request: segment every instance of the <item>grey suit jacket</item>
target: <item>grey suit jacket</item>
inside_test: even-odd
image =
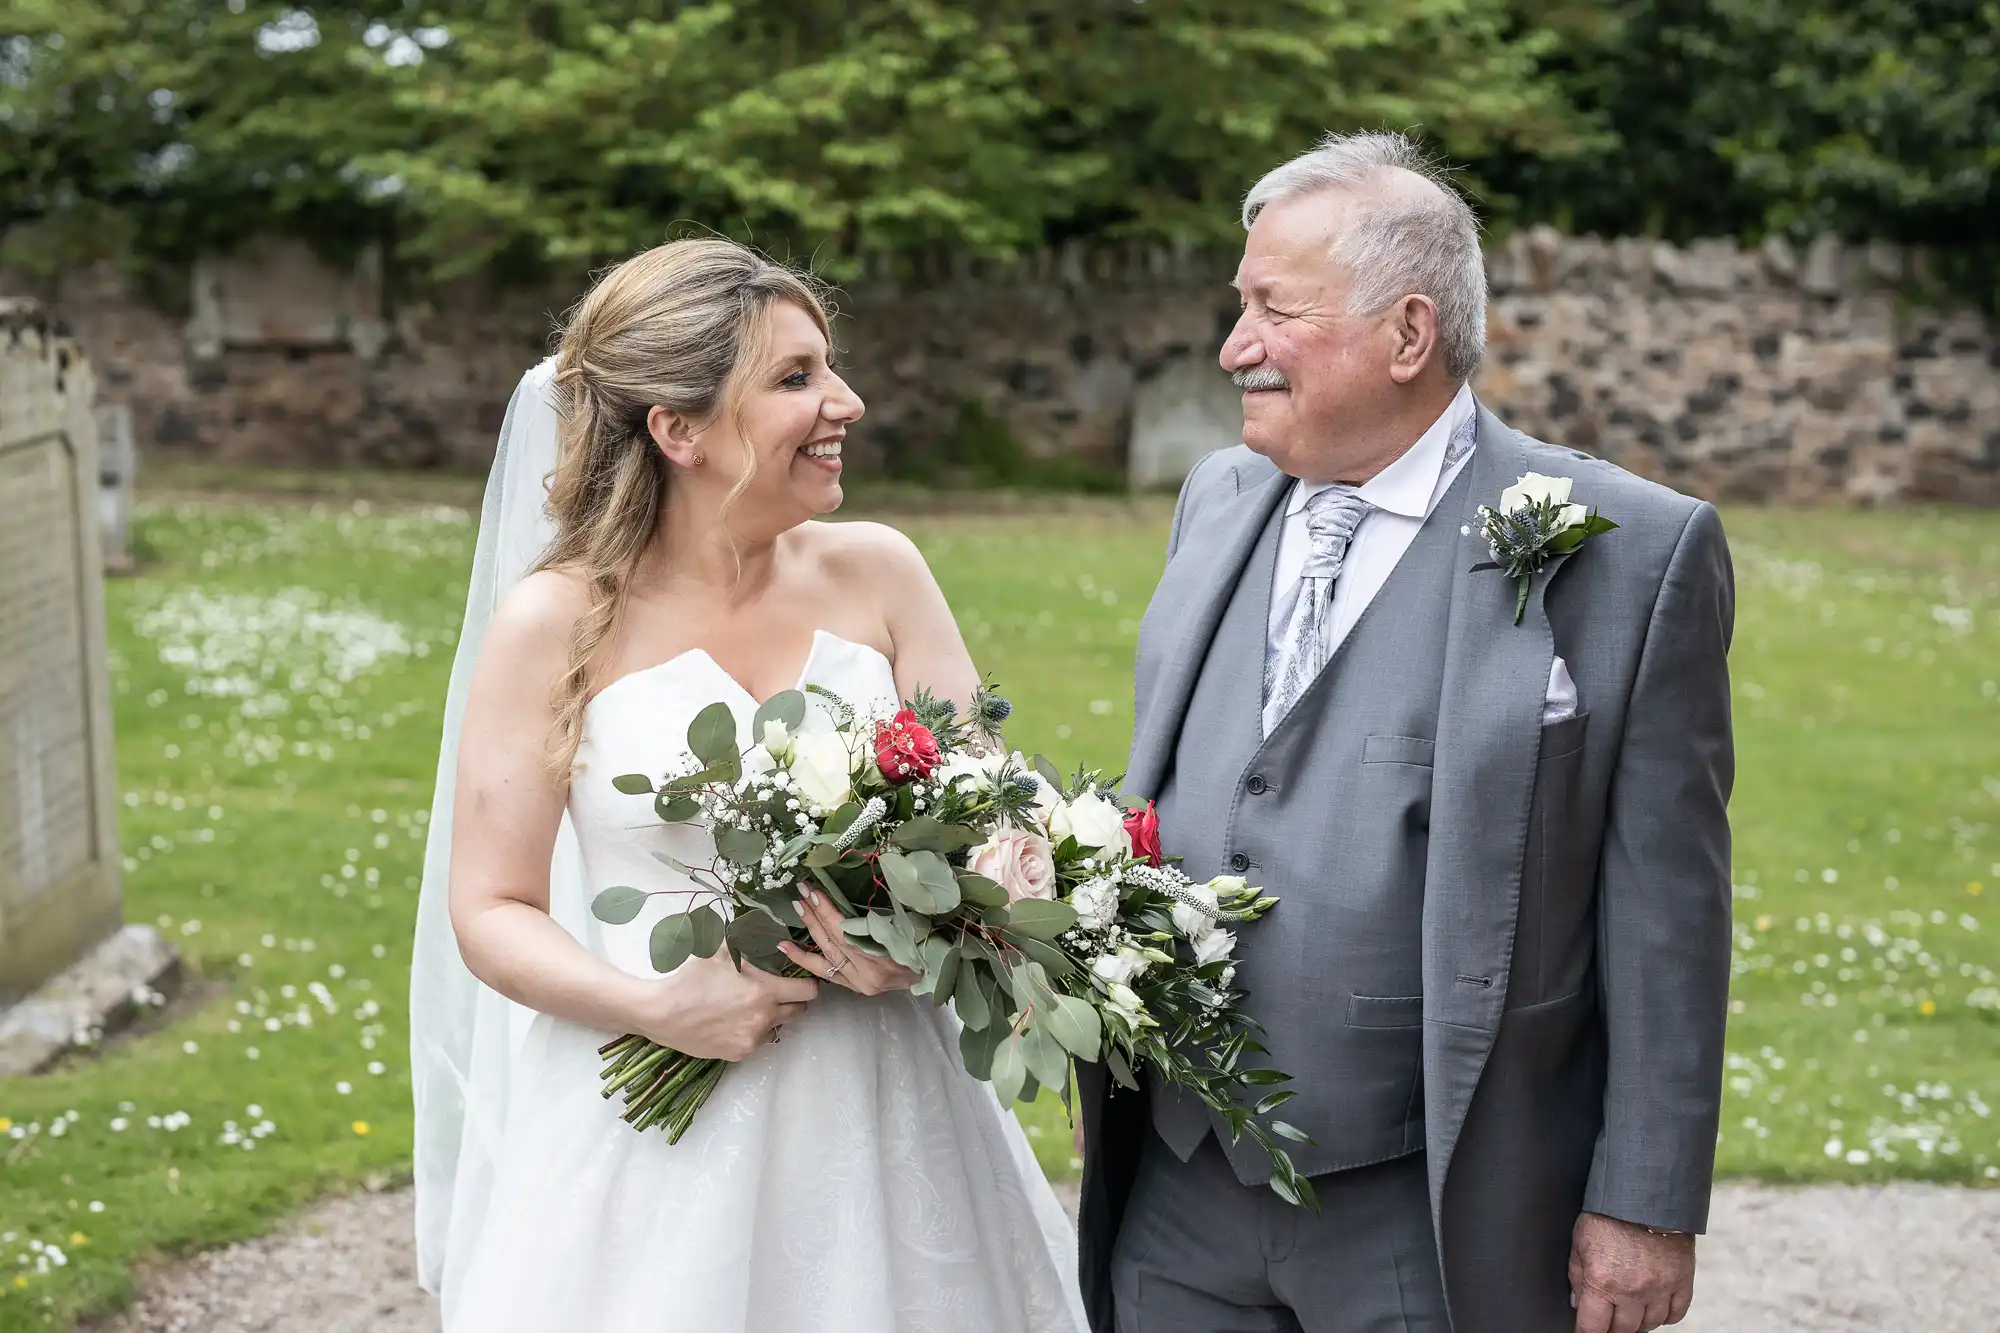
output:
[[[1566,1271],[1569,1229],[1584,1209],[1654,1227],[1697,1232],[1706,1225],[1718,1117],[1731,945],[1728,797],[1734,775],[1726,655],[1733,622],[1733,582],[1725,541],[1714,509],[1586,455],[1521,436],[1482,408],[1450,586],[1434,590],[1450,600],[1434,758],[1422,918],[1422,1106],[1434,1221],[1455,1330],[1503,1333],[1571,1328]],[[1136,664],[1136,724],[1126,792],[1152,796],[1165,781],[1190,697],[1231,590],[1290,480],[1265,459],[1241,447],[1209,455],[1187,479],[1175,514],[1166,568],[1142,629]],[[1476,565],[1489,559],[1473,511],[1528,471],[1575,478],[1573,497],[1621,525],[1543,569],[1517,626],[1513,581]],[[1099,1333],[1113,1328],[1109,1256],[1148,1122],[1143,1096],[1114,1090],[1090,1067],[1081,1086],[1087,1149],[1080,1229],[1085,1297]],[[1580,718],[1541,727],[1544,693],[1556,653],[1564,656],[1580,695]]]

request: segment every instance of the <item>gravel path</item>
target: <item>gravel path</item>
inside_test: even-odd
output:
[[[1712,1235],[1701,1244],[1699,1297],[1683,1329],[1699,1333],[1992,1333],[2000,1326],[2000,1192],[1901,1185],[1878,1189],[1831,1187],[1792,1190],[1727,1184],[1718,1189]],[[139,1300],[120,1317],[90,1326],[91,1333],[436,1333],[436,1311],[415,1285],[409,1243],[411,1201],[406,1190],[333,1199],[311,1209],[271,1236],[208,1253],[144,1277]]]

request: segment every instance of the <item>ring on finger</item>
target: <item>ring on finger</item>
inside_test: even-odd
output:
[[[833,981],[848,964],[850,958],[843,956],[836,962],[832,962],[826,980]]]

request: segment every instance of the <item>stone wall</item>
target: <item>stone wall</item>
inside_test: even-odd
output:
[[[1716,499],[2000,502],[2000,341],[1991,322],[1928,297],[1923,255],[1823,238],[1799,255],[1781,241],[1747,253],[1726,240],[1679,248],[1640,239],[1565,238],[1540,229],[1511,236],[1488,255],[1494,290],[1488,363],[1476,387],[1495,409],[1522,429],[1608,457],[1635,471]],[[155,454],[313,465],[479,466],[486,460],[517,373],[546,350],[555,315],[581,289],[503,293],[469,281],[415,299],[385,300],[376,256],[335,274],[295,245],[271,242],[195,268],[185,319],[147,305],[111,267],[74,274],[39,290],[94,350],[106,396],[130,404],[141,449]],[[914,277],[869,276],[841,296],[842,367],[870,407],[851,439],[855,464],[937,472],[919,464],[991,446],[995,427],[1024,455],[1170,486],[1201,451],[1236,439],[1236,402],[1213,358],[1236,313],[1225,262],[1172,252],[1071,250],[1001,266],[951,265]],[[983,439],[967,444],[968,413],[976,406]]]

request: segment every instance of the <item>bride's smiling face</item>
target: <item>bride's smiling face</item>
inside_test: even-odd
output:
[[[842,501],[842,448],[848,426],[863,415],[864,403],[830,366],[828,342],[811,315],[793,303],[781,301],[771,308],[765,346],[756,363],[737,375],[712,419],[694,424],[657,407],[648,421],[656,440],[678,466],[674,482],[720,502],[754,466],[754,475],[734,506],[730,526],[749,536],[771,535],[838,508]]]

